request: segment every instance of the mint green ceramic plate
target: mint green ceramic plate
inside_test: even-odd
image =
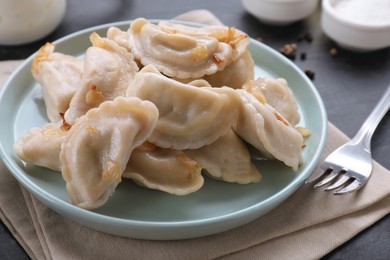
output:
[[[168,240],[169,239],[183,239],[204,236],[228,230],[247,223],[261,216],[276,207],[293,193],[313,171],[323,150],[326,138],[327,120],[323,103],[314,85],[293,63],[272,49],[252,39],[250,49],[256,64],[256,76],[268,75],[286,78],[299,103],[302,120],[300,124],[311,129],[312,134],[308,139],[303,153],[304,163],[296,172],[276,161],[261,161],[256,164],[263,175],[263,179],[260,183],[245,185],[226,183],[206,178],[204,188],[187,196],[177,196],[139,187],[125,179],[117,188],[114,194],[104,206],[94,211],[88,211],[71,205],[61,174],[40,167],[26,166],[16,155],[13,149],[13,143],[31,128],[48,122],[39,85],[33,79],[30,70],[33,57],[28,58],[16,71],[1,89],[0,102],[0,154],[6,165],[19,182],[31,192],[35,197],[60,214],[86,226],[105,232],[117,235],[135,238]],[[56,42],[56,51],[80,57],[90,45],[88,37],[93,30],[104,36],[108,26],[117,26],[126,31],[130,22],[122,22],[87,29],[70,35],[61,39]]]

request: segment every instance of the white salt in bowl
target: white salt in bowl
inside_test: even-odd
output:
[[[323,30],[328,37],[335,41],[339,46],[350,50],[364,52],[382,49],[390,46],[390,0],[355,0],[351,1],[339,0],[322,0],[322,8],[321,25]]]
[[[283,25],[295,22],[303,19],[307,17],[313,13],[316,9],[318,5],[319,0],[242,0],[242,4],[247,11],[261,21],[265,23],[277,25]]]

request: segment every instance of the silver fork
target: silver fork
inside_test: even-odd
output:
[[[347,143],[337,149],[328,156],[320,168],[325,172],[312,180],[307,180],[306,183],[316,182],[319,181],[314,187],[315,188],[329,184],[325,190],[328,191],[338,189],[334,193],[335,195],[339,195],[355,191],[361,188],[368,180],[371,174],[372,170],[371,141],[372,136],[376,128],[383,117],[389,109],[390,105],[390,86],[389,86],[379,102],[363,124],[356,135]]]

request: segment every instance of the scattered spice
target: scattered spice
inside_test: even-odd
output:
[[[305,73],[309,78],[309,79],[314,80],[315,76],[315,72],[309,69],[307,69],[304,71]]]
[[[300,59],[303,61],[306,60],[307,55],[306,52],[302,52],[300,55]]]
[[[337,56],[338,54],[338,50],[335,48],[331,48],[329,52],[329,54],[333,57]]]
[[[297,55],[298,47],[299,47],[297,43],[288,43],[283,46],[283,47],[279,49],[279,52],[289,59],[294,61],[296,59]],[[300,42],[305,41],[309,43],[313,42],[313,37],[311,33],[307,32],[308,33],[303,33],[299,35],[298,34],[297,41]],[[310,80],[314,80],[315,78],[315,73],[312,69],[307,69],[303,71]],[[305,61],[307,58],[307,53],[305,52],[300,52],[299,55],[300,60]],[[337,56],[338,52],[336,48],[332,48],[329,52],[331,56]],[[263,39],[257,36],[256,40],[261,41],[263,41]],[[307,134],[309,133],[304,133]]]
[[[310,43],[313,41],[313,36],[309,33],[302,33],[304,34],[300,34],[297,38],[298,43],[299,42],[304,41],[306,41]]]
[[[280,49],[280,53],[282,54],[288,58],[292,60],[295,60],[296,56],[297,44],[293,43],[289,43],[291,44],[286,44]]]

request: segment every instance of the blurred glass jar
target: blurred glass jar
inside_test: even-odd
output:
[[[64,16],[66,8],[66,0],[0,0],[0,45],[15,45],[33,42],[46,36],[54,30],[61,22]]]

